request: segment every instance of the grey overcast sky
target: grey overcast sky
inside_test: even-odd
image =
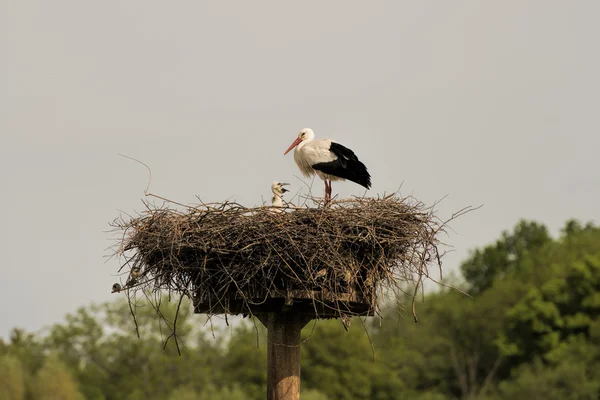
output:
[[[313,128],[318,137],[332,137],[356,151],[374,176],[370,195],[396,190],[403,181],[402,194],[412,194],[428,204],[448,195],[438,208],[442,218],[465,206],[484,204],[483,208],[456,221],[448,241],[457,250],[446,258],[447,271],[455,270],[470,249],[489,243],[521,218],[538,219],[556,233],[567,218],[598,221],[600,193],[600,98],[600,1],[554,1],[295,1],[212,2],[204,1],[0,1],[0,143],[1,221],[0,336],[6,336],[13,326],[37,332],[83,305],[108,300],[119,262],[106,260],[112,236],[104,231],[119,212],[140,210],[147,175],[143,167],[118,155],[122,153],[145,161],[153,170],[152,192],[182,202],[234,199],[246,205],[257,205],[270,197],[270,182],[278,179],[302,187],[292,155],[282,155],[302,127]],[[343,196],[364,193],[360,187],[349,182],[334,184],[334,191]],[[315,180],[314,189],[322,195],[322,183]]]

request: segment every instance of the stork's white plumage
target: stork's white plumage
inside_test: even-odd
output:
[[[272,206],[277,207],[284,207],[283,194],[288,191],[288,190],[282,187],[290,184],[286,183],[282,183],[275,181],[274,181],[271,186],[272,194],[273,192],[272,202]],[[282,211],[284,210],[280,210],[278,211]]]
[[[330,139],[325,139],[315,140],[315,134],[311,129],[305,128],[299,133],[297,138],[286,151],[284,155],[295,148],[294,155],[294,159],[300,170],[305,177],[309,177],[315,174],[321,178],[325,183],[325,204],[331,200],[331,182],[339,180],[349,180],[369,189],[371,185],[371,177],[365,165],[359,160],[353,151],[338,143]]]

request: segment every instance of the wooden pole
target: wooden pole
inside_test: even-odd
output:
[[[266,327],[268,331],[267,372],[267,400],[300,400],[300,336],[301,330],[310,320],[305,316],[288,313],[269,313],[258,316],[260,320]]]

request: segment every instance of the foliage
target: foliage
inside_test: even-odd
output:
[[[301,392],[301,398],[304,400],[328,400],[329,398],[324,394],[317,390],[313,389],[308,389]]]
[[[547,228],[539,223],[531,221],[520,221],[515,227],[512,233],[503,232],[501,237],[493,244],[474,251],[469,259],[461,264],[461,269],[466,280],[470,286],[470,292],[475,294],[480,293],[491,287],[494,281],[517,269],[524,259],[551,241]]]
[[[244,324],[235,329],[226,349],[223,367],[226,382],[244,382],[244,389],[248,399],[262,399],[266,390],[266,385],[267,377],[266,373],[267,367],[266,360],[267,356],[266,349],[266,331],[257,320],[250,324]]]
[[[600,350],[597,345],[593,345],[586,341],[582,335],[570,339],[548,354],[546,364],[538,358],[531,363],[526,363],[516,368],[512,379],[501,383],[499,387],[500,398],[523,399],[542,399],[555,400],[561,399],[596,400],[600,392],[600,371],[597,367],[600,363]]]
[[[375,398],[374,393],[384,377],[391,378],[387,383],[387,387],[392,386],[392,392],[402,389],[402,382],[394,380],[391,374],[387,374],[381,363],[374,362],[371,347],[363,325],[360,319],[354,318],[348,332],[345,331],[341,322],[336,320],[320,321],[313,321],[304,328],[302,335],[304,342],[301,355],[302,359],[302,376],[305,387],[315,388],[331,399],[340,399]]]
[[[33,381],[32,392],[33,398],[41,400],[52,400],[56,399],[67,400],[84,400],[78,389],[76,381],[66,367],[57,356],[53,355],[46,359],[41,369],[37,372]]]
[[[0,357],[0,398],[8,400],[22,400],[25,396],[25,390],[26,384],[24,371],[21,362],[17,357],[10,355],[5,355]]]
[[[246,400],[248,397],[237,385],[230,388],[227,387],[219,388],[214,385],[210,384],[200,392],[190,386],[181,386],[173,390],[167,400],[195,400],[200,399],[223,400]]]
[[[581,334],[588,337],[600,317],[600,229],[573,232],[548,250],[553,257],[537,267],[544,270],[545,278],[537,285],[531,285],[521,300],[507,311],[507,326],[501,338],[502,349],[506,355],[519,357],[519,361],[531,361],[536,357],[543,357],[572,337]]]

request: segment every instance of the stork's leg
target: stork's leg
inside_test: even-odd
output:
[[[326,179],[325,182],[325,205],[326,205],[330,202],[331,198],[331,194],[332,190],[331,185],[331,181]]]

